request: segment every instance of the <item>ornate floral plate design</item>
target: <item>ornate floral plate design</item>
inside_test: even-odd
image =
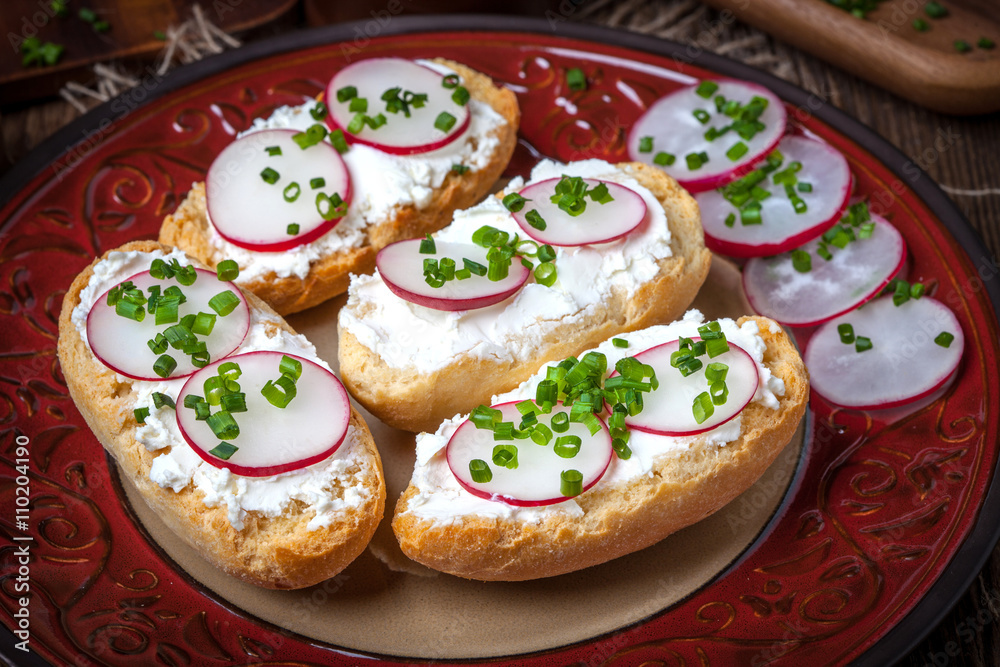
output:
[[[944,395],[916,410],[888,415],[838,411],[815,396],[804,462],[785,502],[757,542],[710,586],[642,623],[585,643],[517,657],[521,664],[807,664],[861,662],[884,664],[914,644],[964,591],[996,542],[1000,499],[990,485],[996,468],[998,439],[998,292],[995,265],[957,210],[918,168],[872,132],[819,99],[749,67],[687,47],[641,36],[566,23],[502,18],[427,18],[368,22],[288,35],[199,63],[161,81],[150,75],[137,89],[83,117],[34,152],[0,183],[0,536],[0,616],[7,628],[16,628],[19,536],[30,535],[31,649],[56,664],[355,664],[362,658],[267,625],[205,591],[143,539],[100,447],[69,398],[55,355],[57,320],[62,295],[72,279],[96,255],[135,238],[155,238],[160,220],[204,174],[215,154],[254,119],[319,91],[333,72],[352,59],[381,55],[454,58],[490,75],[517,91],[524,115],[520,147],[510,172],[523,173],[539,154],[565,160],[590,156],[623,160],[625,131],[653,99],[694,78],[719,75],[756,80],[783,97],[796,123],[834,145],[848,157],[860,192],[904,234],[913,258],[910,277],[931,284],[935,295],[953,308],[968,336],[961,375]],[[18,488],[29,488],[31,516],[27,533],[14,522]],[[564,75],[568,67],[582,67],[592,83],[583,93],[568,90]],[[17,442],[29,442],[27,469],[18,470]],[[6,655],[18,658],[10,631],[0,629]],[[389,665],[401,660],[371,655]]]

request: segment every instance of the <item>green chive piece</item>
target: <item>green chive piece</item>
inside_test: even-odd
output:
[[[265,148],[265,150],[269,156],[282,156],[282,149],[278,146],[271,146]]]
[[[550,262],[543,262],[534,269],[535,281],[547,287],[551,287],[557,280],[557,270],[554,264]]]
[[[554,446],[554,450],[557,455],[563,458],[574,458],[579,452],[582,444],[582,440],[579,436],[571,435],[561,436],[556,438]]]
[[[927,288],[921,283],[913,283],[910,287],[910,297],[914,299],[920,299],[924,294]]]
[[[492,454],[492,462],[498,466],[510,469],[516,469],[518,466],[516,445],[510,444],[501,444],[494,446]],[[496,430],[494,434],[495,439],[498,439]],[[513,425],[508,422],[506,424],[510,424],[512,430]],[[505,439],[509,439],[502,436]]]
[[[143,322],[146,312],[143,306],[131,302],[124,299],[119,299],[115,305],[116,313],[118,315],[137,322]]]
[[[436,245],[432,236],[428,233],[420,243],[419,248],[419,254],[436,254]]]
[[[287,375],[296,380],[301,377],[302,369],[302,365],[301,361],[287,355],[283,355],[279,363],[279,372],[283,375]]]
[[[169,376],[177,366],[177,362],[169,354],[162,354],[154,363],[153,368],[155,374],[164,379]]]
[[[223,441],[215,447],[207,452],[211,455],[223,460],[229,460],[233,454],[237,452],[239,448],[227,442]]]
[[[451,171],[458,174],[462,174],[467,173],[470,169],[470,167],[465,165],[456,163],[451,165]]]
[[[972,47],[967,41],[959,39],[954,41],[953,45],[956,51],[960,53],[966,53],[972,50]]]
[[[995,48],[995,43],[992,39],[985,37],[981,37],[977,42],[977,46],[982,49],[989,50]]]
[[[167,37],[164,31],[157,30],[152,33],[155,40],[162,41],[166,41]]]
[[[298,234],[300,230],[300,225],[297,223],[289,223],[286,228],[286,235],[293,236]]]
[[[355,86],[346,86],[339,89],[336,93],[336,95],[338,102],[343,103],[349,101],[357,96],[357,90]]]
[[[850,323],[843,323],[837,326],[837,329],[841,342],[845,344],[850,344],[855,342],[855,335],[853,327]]]
[[[492,472],[487,463],[481,459],[474,459],[470,461],[469,466],[470,475],[475,483],[487,483],[491,481],[493,477]]]
[[[454,126],[457,121],[456,117],[447,112],[441,112],[435,120],[434,125],[435,128],[443,132],[449,132]]]
[[[538,230],[542,231],[546,229],[547,225],[545,221],[536,209],[531,209],[525,214],[525,218],[529,225]]]
[[[810,254],[806,251],[801,249],[797,249],[792,251],[791,255],[793,267],[797,272],[804,273],[810,272],[812,267],[811,258]]]
[[[569,416],[565,413],[558,413],[552,417],[551,422],[552,430],[557,433],[564,433],[570,428],[570,421]]]
[[[191,330],[195,334],[205,336],[210,335],[216,323],[217,315],[213,313],[198,312]]]
[[[945,7],[938,2],[931,1],[933,2],[927,2],[924,7],[924,11],[929,18],[939,19],[948,16],[949,12]]]
[[[317,192],[315,200],[316,209],[324,220],[331,220],[346,215],[347,209],[346,205],[338,193],[332,195],[328,195],[323,192]]]
[[[943,331],[935,337],[934,342],[941,347],[948,348],[954,340],[954,336],[951,332]]]
[[[442,80],[442,87],[448,89],[452,89],[458,86],[460,82],[460,77],[456,74],[449,74],[451,75],[444,76]]]
[[[566,71],[566,79],[568,87],[572,90],[577,91],[586,90],[587,86],[586,76],[582,69],[578,68],[572,68]]]
[[[246,395],[242,392],[238,392],[222,396],[220,400],[220,405],[223,410],[230,413],[247,412]]]
[[[225,316],[231,313],[240,304],[240,299],[230,290],[225,290],[212,297],[209,301],[209,305],[218,315]]]
[[[159,355],[165,353],[168,347],[168,343],[166,337],[161,333],[157,333],[154,339],[147,340],[147,345],[153,353]]]
[[[685,159],[688,169],[692,171],[699,169],[704,164],[702,160],[701,155],[696,153],[690,153],[685,156]]]
[[[184,407],[190,409],[194,409],[198,403],[204,402],[204,398],[200,396],[193,394],[186,395],[183,403]]]
[[[714,403],[711,396],[708,392],[703,392],[694,399],[692,410],[696,423],[701,424],[714,414]]]
[[[140,424],[144,424],[146,417],[148,417],[150,413],[148,407],[143,407],[134,409],[133,412],[136,422]]]
[[[743,142],[737,142],[726,152],[726,156],[732,161],[735,161],[743,157],[748,151],[748,146]]]
[[[328,108],[324,102],[318,102],[313,108],[309,110],[310,115],[315,121],[322,122],[324,121],[328,113]]]
[[[638,149],[639,153],[648,153],[652,152],[654,142],[653,137],[649,136],[639,138]]]
[[[239,267],[236,261],[231,259],[227,259],[222,261],[217,265],[216,269],[218,280],[227,282],[237,279],[239,274]]]
[[[582,473],[576,470],[570,469],[571,470],[562,471],[560,475],[560,491],[563,496],[568,497],[574,497],[582,493]]]
[[[153,392],[151,396],[153,400],[154,406],[157,410],[165,406],[176,410],[176,406],[174,400],[169,396],[160,392]]]
[[[518,193],[514,192],[506,195],[502,200],[504,207],[511,212],[518,212],[522,210],[525,203],[530,201]]]
[[[729,391],[725,381],[716,381],[711,384],[709,391],[713,404],[717,406],[723,405],[727,402]]]
[[[672,154],[662,151],[657,153],[654,157],[653,161],[656,165],[663,166],[669,166],[673,165],[676,160],[676,156]]]
[[[617,348],[629,348],[629,343],[626,339],[618,338],[613,338],[612,341],[613,346]]]
[[[349,149],[343,130],[339,129],[329,131],[329,138],[330,142],[340,154],[346,153]]]
[[[348,111],[354,113],[366,113],[368,109],[368,102],[366,98],[356,97],[350,100]]]
[[[271,184],[275,184],[280,178],[279,173],[270,167],[266,167],[260,174],[262,178],[266,183]]]
[[[701,82],[695,90],[695,93],[699,96],[705,99],[710,99],[714,93],[718,90],[719,87],[717,83],[713,81],[706,80]]]
[[[261,390],[261,394],[274,406],[283,409],[294,399],[297,394],[296,384],[294,379],[287,375],[282,375],[275,381],[268,381]]]
[[[452,94],[452,99],[454,103],[460,106],[464,106],[470,100],[470,92],[464,87],[458,86]]]
[[[710,114],[705,110],[701,109],[697,109],[692,112],[692,114],[697,121],[703,125],[708,123],[710,119]]]
[[[291,203],[297,200],[301,193],[301,188],[298,183],[294,181],[284,188],[283,193],[283,197],[286,202]]]
[[[860,336],[855,337],[855,347],[857,352],[863,352],[872,349],[873,345],[870,339],[866,337]]]

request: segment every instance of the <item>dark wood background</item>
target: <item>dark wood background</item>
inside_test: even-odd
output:
[[[918,164],[947,192],[982,237],[994,257],[1000,257],[1000,113],[967,117],[952,116],[931,112],[843,72],[803,52],[773,40],[754,29],[734,21],[692,0],[588,0],[567,13],[568,19],[635,30],[701,46],[768,69],[826,100],[874,129]],[[918,647],[899,663],[907,667],[957,665],[983,666],[1000,664],[1000,549],[996,550],[976,581],[942,623]],[[79,114],[61,99],[0,111],[0,175],[10,169],[35,146]],[[352,14],[324,15],[322,5],[306,2],[300,13],[314,22],[367,16],[365,3],[352,3]],[[482,9],[484,4],[448,2],[447,10]],[[441,3],[412,1],[408,11],[428,11]],[[494,10],[505,3],[489,3]],[[288,29],[283,25],[272,30]]]

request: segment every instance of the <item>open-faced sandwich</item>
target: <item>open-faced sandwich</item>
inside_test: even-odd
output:
[[[348,302],[339,315],[339,356],[342,378],[358,401],[387,424],[410,431],[433,430],[443,420],[465,412],[526,380],[542,364],[594,346],[616,333],[639,329],[680,316],[690,304],[707,275],[711,256],[704,246],[697,205],[683,188],[656,168],[634,163],[614,165],[596,159],[566,164],[544,161],[535,167],[528,182],[515,178],[504,192],[456,215],[452,224],[432,237],[395,243],[380,251],[375,275],[352,277]]]
[[[312,100],[300,106],[278,108],[268,119],[259,119],[220,154],[209,168],[205,183],[195,183],[185,201],[163,222],[159,241],[178,247],[211,268],[226,257],[239,263],[239,283],[284,315],[306,309],[345,291],[350,273],[371,273],[377,250],[395,241],[419,236],[447,225],[454,210],[468,207],[486,195],[507,165],[515,145],[520,114],[514,92],[495,86],[489,78],[455,62],[378,58],[354,62],[333,76],[322,101]]]
[[[212,563],[233,576],[270,588],[301,588],[334,576],[363,551],[383,515],[385,491],[380,458],[365,422],[351,407],[345,388],[305,338],[295,333],[271,308],[231,282],[239,272],[234,262],[221,261],[215,270],[206,270],[178,250],[152,242],[132,242],[97,259],[77,277],[65,296],[59,324],[58,355],[70,394],[96,436],[151,507],[168,526]]]
[[[809,399],[807,374],[796,349],[776,322],[758,316],[704,323],[699,312],[690,310],[683,320],[620,335],[579,356],[549,364],[516,389],[417,437],[416,466],[409,486],[398,501],[392,527],[406,556],[437,570],[478,580],[525,580],[556,575],[588,567],[646,547],[720,509],[755,482],[793,436]]]

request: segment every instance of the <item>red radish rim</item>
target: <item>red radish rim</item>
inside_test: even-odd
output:
[[[894,270],[868,294],[852,305],[832,315],[813,321],[800,322],[774,318],[781,324],[793,327],[802,328],[818,326],[847,313],[874,299],[888,284],[901,275],[905,267],[908,256],[908,251],[904,240],[902,244],[902,251],[900,259]],[[741,275],[743,291],[752,308],[759,314],[769,317],[774,316],[764,314],[759,307],[752,292],[748,290],[745,270]]]
[[[737,167],[730,171],[713,176],[690,179],[674,178],[678,183],[692,194],[712,190],[732,182],[754,170],[759,162],[750,161],[745,164]],[[784,113],[786,129],[788,125],[787,110],[783,100],[772,91],[764,86],[750,82],[733,79],[712,79],[717,83],[723,81],[740,84],[748,88],[763,92],[769,100],[769,104],[778,103],[781,107]],[[651,104],[633,124],[626,141],[627,146],[632,144],[632,134],[636,132],[642,121],[652,109]],[[779,134],[760,155],[763,160],[774,151],[787,132]],[[654,101],[657,102],[669,96],[677,94],[697,85],[696,83],[676,90]]]
[[[614,457],[614,449],[609,447],[609,455],[601,473],[591,482],[582,488],[581,493],[576,496],[564,497],[538,501],[525,501],[516,499],[500,494],[490,494],[474,488],[464,482],[459,475],[455,474],[449,455],[450,451],[450,445],[461,428],[471,420],[467,417],[451,436],[446,447],[446,459],[450,472],[461,487],[476,497],[517,507],[536,507],[552,505],[576,498],[585,493],[604,477]],[[597,416],[599,423],[610,439],[610,433],[603,417]],[[522,402],[516,400],[489,406],[493,408],[498,408]],[[561,401],[556,405],[562,405]]]
[[[396,155],[412,155],[430,152],[451,144],[464,134],[471,122],[472,111],[470,105],[466,102],[467,113],[462,123],[456,125],[449,134],[440,140],[422,145],[401,147],[387,146],[358,137],[348,132],[346,128],[339,125],[333,117],[327,104],[328,111],[325,120],[328,130],[341,130],[348,143],[365,145],[384,153]],[[334,77],[340,72],[336,72],[331,78],[325,90],[325,100],[336,100],[336,91],[332,89]],[[412,60],[407,61],[437,74],[441,74],[431,68]],[[391,58],[401,60],[408,60],[401,58]]]
[[[213,456],[206,452],[189,437],[180,420],[176,420],[178,428],[185,441],[198,456],[214,467],[227,469],[241,476],[258,478],[267,477],[304,468],[329,458],[338,450],[344,441],[350,425],[351,407],[346,389],[336,375],[311,360],[287,352],[264,350],[258,350],[221,359],[198,371],[210,368],[224,362],[233,361],[240,357],[256,355],[265,355],[286,356],[315,366],[332,377],[346,406],[347,419],[342,433],[334,445],[323,452],[294,462],[264,467],[251,467],[241,466]],[[188,385],[194,379],[192,375],[183,385],[178,395],[178,403],[182,402],[180,397],[187,394]]]
[[[102,294],[91,307],[87,317],[87,327],[88,347],[101,364],[124,377],[141,381],[152,381],[156,382],[176,380],[182,378],[189,377],[202,369],[196,368],[189,372],[164,378],[154,374],[150,376],[140,376],[125,372],[106,363],[100,355],[93,348],[90,325],[91,321],[91,315],[99,304],[107,304],[107,296],[113,287]],[[247,314],[244,331],[239,343],[228,353],[217,360],[221,361],[231,356],[241,347],[247,336],[251,327],[250,309],[245,296],[240,288],[234,283],[230,281],[218,281],[220,285],[228,285],[240,300]],[[205,269],[194,267],[197,272],[209,276],[214,280],[218,280],[217,272]],[[125,282],[131,281],[140,276],[151,273],[148,269],[137,273],[119,282],[115,286]]]
[[[384,251],[393,246],[406,243],[415,244],[419,243],[421,239],[406,239],[389,244],[381,249],[376,256],[376,266],[379,270],[383,282],[390,291],[401,299],[416,305],[447,312],[454,312],[479,309],[500,303],[512,296],[522,289],[532,274],[531,270],[524,266],[520,262],[512,261],[510,270],[523,271],[523,279],[513,287],[507,290],[490,295],[465,299],[452,299],[422,295],[410,291],[385,278],[380,262]]]
[[[527,222],[525,215],[529,207],[527,203],[519,212],[510,213],[525,234],[537,242],[557,247],[579,247],[585,245],[600,244],[614,242],[628,235],[641,226],[649,214],[648,206],[644,198],[637,192],[626,186],[616,182],[595,178],[583,178],[588,180],[615,186],[622,188],[638,198],[643,208],[643,213],[634,226],[622,232],[610,237],[578,243],[558,243],[535,235],[539,232]],[[534,187],[554,181],[558,182],[562,179],[555,177],[527,185],[518,192],[523,196],[524,192]],[[587,206],[594,205],[600,206],[601,204],[591,201]]]
[[[702,434],[720,427],[727,423],[740,414],[752,402],[756,389],[740,408],[727,418],[711,426],[690,431],[667,431],[630,423],[626,420],[626,425],[631,429],[650,434],[671,437],[684,437]],[[732,341],[726,340],[731,349],[736,349],[750,360],[756,378],[755,387],[759,387],[760,375],[757,363],[747,351]],[[632,356],[636,358],[640,355],[678,342],[679,338],[646,349]],[[699,337],[689,337],[692,341],[697,342],[703,340]],[[609,377],[617,375],[619,371],[614,371]]]
[[[875,410],[890,409],[905,406],[925,398],[938,391],[955,379],[961,369],[964,362],[964,355],[965,345],[963,339],[963,352],[958,363],[953,371],[932,387],[920,393],[908,398],[882,403],[863,405],[848,405],[836,402],[829,398],[817,389],[813,388],[816,394],[831,404],[846,409],[865,411]]]
[[[293,249],[312,242],[324,235],[339,224],[347,216],[343,216],[324,221],[312,230],[284,241],[269,243],[256,244],[236,239],[226,234],[215,225],[209,212],[208,218],[213,228],[220,237],[232,244],[245,249],[261,252],[279,252]],[[345,211],[349,210],[352,199],[353,190],[350,171],[337,150],[331,146],[332,151],[343,168],[346,175],[347,184],[345,190],[341,197],[345,205]],[[212,179],[208,177],[217,160],[221,158],[221,154],[213,160],[206,174],[206,210],[209,210],[210,186]],[[261,131],[287,133],[291,135],[300,133],[295,130],[277,129]],[[254,132],[237,139],[238,141],[258,133]]]

